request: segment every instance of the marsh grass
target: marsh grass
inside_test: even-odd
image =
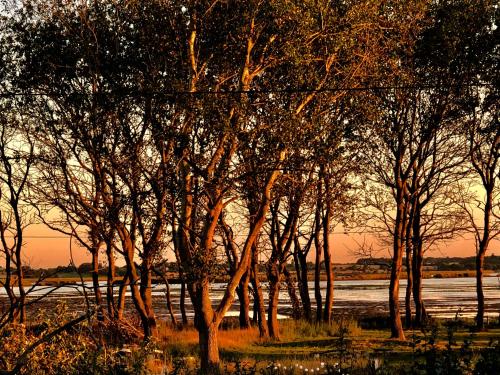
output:
[[[319,322],[319,323],[302,320],[296,320],[288,319],[281,322],[281,334],[283,340],[294,340],[306,338],[329,337],[339,337],[343,335],[352,336],[362,336],[362,331],[357,321],[348,317],[342,316],[330,323]]]
[[[498,368],[500,355],[500,328],[491,328],[485,332],[472,333],[470,324],[459,319],[448,321],[434,321],[423,331],[407,331],[408,342],[387,339],[390,333],[383,329],[376,330],[362,329],[357,321],[347,316],[340,316],[331,324],[319,324],[298,320],[285,320],[281,322],[281,341],[261,340],[257,328],[239,329],[230,324],[223,325],[219,332],[219,343],[221,354],[221,368],[224,373],[243,374],[307,374],[329,371],[336,374],[390,374],[397,373],[420,374],[434,373],[432,369],[462,373],[492,373],[492,368]],[[100,334],[109,330],[94,320],[90,325],[86,322],[72,331],[61,335],[37,349],[30,358],[29,365],[20,373],[25,374],[166,374],[199,374],[198,333],[192,325],[182,330],[160,321],[158,338],[146,345],[137,337],[124,335],[109,340],[109,334]],[[17,355],[30,344],[71,317],[65,306],[61,304],[58,308],[59,319],[53,320],[41,311],[36,322],[28,326],[11,324],[0,331],[0,369],[10,368]],[[476,367],[487,370],[474,371]]]

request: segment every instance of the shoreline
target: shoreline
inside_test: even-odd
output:
[[[389,272],[385,273],[352,273],[336,272],[334,281],[352,281],[389,280],[390,276]],[[473,270],[453,271],[442,271],[435,270],[431,271],[424,271],[424,279],[449,278],[462,278],[475,277],[477,273]],[[44,286],[55,286],[63,284],[70,284],[81,283],[80,276],[66,276],[62,275],[61,277],[50,277],[43,280],[39,285]],[[177,274],[169,272],[168,279],[170,285],[181,284]],[[498,272],[491,270],[485,270],[482,277],[493,277],[498,276]],[[31,278],[27,278],[23,281],[25,286],[31,286],[39,279]],[[84,282],[92,282],[91,275],[83,275]],[[224,277],[213,279],[214,283],[227,281]],[[406,280],[406,272],[401,272],[400,281]],[[102,283],[106,281],[106,275],[99,275],[99,279]],[[163,284],[162,280],[154,278],[152,283]],[[265,275],[261,273],[260,278],[262,282],[266,281]],[[119,284],[121,279],[119,276],[114,284]],[[321,281],[326,281],[326,276],[322,274]],[[312,276],[308,281],[313,281]]]

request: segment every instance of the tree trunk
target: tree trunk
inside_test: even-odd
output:
[[[220,321],[216,318],[211,302],[209,292],[209,279],[205,277],[200,280],[188,285],[188,287],[195,313],[194,323],[199,335],[199,340],[201,367],[204,374],[220,373],[219,363],[218,332]]]
[[[151,321],[149,316],[137,285],[139,279],[135,273],[136,272],[131,272],[130,279],[130,287],[132,298],[132,300],[141,320],[142,325],[144,334],[144,337],[146,340],[155,335],[156,331],[156,323],[154,319]]]
[[[145,310],[147,315],[148,323],[151,330],[152,335],[155,336],[156,334],[157,326],[156,319],[153,307],[152,288],[152,266],[149,257],[145,254],[146,259],[143,260],[141,267],[141,280],[140,291],[141,297],[143,301]]]
[[[311,300],[310,301],[308,282],[308,276],[307,261],[306,256],[301,253],[297,254],[298,250],[297,249],[295,257],[295,264],[296,270],[298,277],[298,283],[299,291],[301,298],[304,318],[308,321],[312,321]]]
[[[416,245],[416,249],[414,244],[413,250],[414,252],[412,260],[413,284],[413,296],[415,307],[415,314],[414,325],[417,327],[422,327],[424,323],[427,318],[425,307],[423,300],[422,294],[423,268],[423,248],[421,242]]]
[[[487,251],[490,238],[490,220],[492,212],[493,202],[493,184],[491,188],[487,188],[486,195],[486,200],[484,210],[484,216],[483,233],[478,245],[478,251],[476,257],[476,279],[477,301],[477,313],[476,324],[477,330],[484,330],[484,318],[485,310],[484,301],[483,280],[484,258]]]
[[[295,319],[299,319],[302,317],[299,298],[297,296],[295,286],[295,282],[292,276],[285,266],[283,273],[285,278],[286,286],[287,284],[287,289],[290,299],[292,306],[292,317]]]
[[[334,274],[332,262],[331,258],[331,254],[329,242],[330,214],[331,214],[329,201],[328,200],[324,219],[323,220],[323,238],[324,262],[327,280],[325,303],[324,313],[323,320],[327,323],[331,323],[332,317],[333,304],[334,286]]]
[[[260,337],[265,338],[269,337],[269,333],[265,310],[265,306],[263,294],[259,279],[258,268],[259,261],[258,260],[258,249],[255,243],[252,248],[252,258],[251,262],[252,274],[253,275],[252,280],[254,291],[254,302],[256,306],[258,313],[258,322]],[[254,313],[255,315],[255,308]]]
[[[412,227],[413,225],[412,236],[412,249],[413,253],[412,262],[413,286],[413,296],[415,307],[415,314],[414,325],[421,328],[427,317],[423,300],[422,295],[423,265],[423,245],[420,233],[420,207],[417,206],[413,216]]]
[[[250,279],[250,271],[248,268],[241,280],[237,289],[237,293],[239,300],[240,304],[240,308],[239,317],[240,328],[245,329],[250,327],[249,309],[250,307],[249,288],[248,290]]]
[[[274,262],[270,264],[270,268],[268,272],[269,288],[268,316],[268,322],[269,334],[272,339],[279,340],[280,337],[279,332],[279,326],[277,316],[279,298],[280,280],[280,275],[278,269],[278,265]]]
[[[6,249],[5,254],[5,273],[4,288],[9,299],[9,312],[8,321],[12,323],[17,322],[18,318],[17,299],[14,293],[12,286],[12,270],[11,251],[8,249]]]
[[[97,307],[97,320],[103,320],[102,296],[99,284],[99,264],[98,259],[99,253],[99,249],[98,245],[93,247],[91,252],[92,256],[92,271],[91,273],[94,292],[94,300]]]
[[[107,241],[106,246],[106,253],[108,265],[107,270],[107,283],[106,296],[108,315],[110,317],[116,317],[116,308],[114,298],[114,293],[115,271],[115,259],[113,253],[111,241]]]
[[[407,275],[407,283],[405,297],[405,327],[409,329],[412,325],[412,318],[411,299],[413,286],[412,267],[412,252],[411,245],[408,241],[406,244],[406,256],[405,263]]]
[[[173,327],[179,327],[178,324],[173,308],[172,300],[171,298],[170,285],[168,279],[168,271],[165,269],[162,273],[162,271],[155,268],[153,268],[153,272],[159,277],[161,278],[165,286],[165,294],[167,309],[169,313]]]
[[[408,225],[408,231],[410,234],[407,239],[407,241],[411,241],[411,261],[412,283],[412,289],[415,312],[414,318],[412,323],[414,327],[422,327],[424,322],[427,318],[424,304],[422,294],[423,266],[423,245],[421,235],[421,211],[423,206],[420,201],[420,198],[417,194],[412,206],[410,218]]]
[[[17,309],[19,317],[19,323],[26,323],[26,308],[25,304],[26,300],[26,292],[24,288],[24,275],[22,254],[23,240],[23,227],[17,200],[16,199],[16,203],[11,203],[12,207],[14,210],[14,214],[16,226],[16,237],[15,255],[16,267],[17,281],[18,291],[19,295],[17,299]]]
[[[322,319],[322,302],[321,287],[320,283],[321,279],[321,246],[319,238],[320,228],[320,219],[319,206],[316,209],[316,232],[314,241],[315,243],[315,278],[314,283],[315,289],[316,311],[316,321],[321,323]]]
[[[129,280],[132,300],[141,320],[145,340],[148,340],[150,337],[155,335],[157,330],[156,324],[156,320],[148,313],[145,302],[138,287],[139,278],[134,261],[134,252],[135,248],[132,240],[127,232],[123,227],[119,227],[119,233],[122,243],[126,263],[128,280]],[[147,279],[145,283],[148,283]]]
[[[185,304],[186,294],[186,284],[182,279],[181,282],[180,301],[180,306],[179,306],[181,313],[182,322],[183,326],[187,326],[188,322]]]
[[[171,319],[172,324],[174,327],[178,327],[178,323],[173,310],[173,306],[171,296],[170,287],[167,274],[165,274],[164,277],[165,289],[166,287],[165,293],[167,308],[169,312]]]
[[[218,337],[218,326],[215,322],[209,325],[198,330],[199,334],[200,351],[201,359],[201,365],[202,373],[207,374],[216,374],[220,373],[219,360]]]
[[[411,300],[413,285],[413,274],[412,270],[413,260],[412,261],[413,254],[414,238],[413,240],[414,232],[413,224],[415,223],[417,212],[417,198],[408,194],[410,199],[408,200],[409,208],[407,223],[405,229],[405,234],[404,243],[406,251],[406,255],[405,264],[407,276],[407,281],[405,297],[405,327],[409,329],[412,325],[412,315]]]
[[[480,250],[476,257],[476,280],[477,302],[477,309],[476,326],[477,330],[484,330],[484,319],[485,307],[484,302],[483,279],[483,273],[484,259],[485,253]]]
[[[397,189],[397,195],[396,200],[398,203],[394,230],[393,245],[393,255],[389,291],[389,304],[390,316],[391,338],[405,340],[405,337],[401,321],[399,299],[399,279],[402,265],[403,243],[403,235],[405,232],[404,224],[405,216],[405,204],[403,198],[402,186]]]
[[[179,300],[179,308],[181,315],[182,327],[186,327],[188,323],[187,316],[185,306],[186,288],[186,284],[185,283],[181,265],[182,262],[179,253],[179,247],[183,246],[185,232],[181,228],[177,229],[176,216],[176,208],[174,203],[172,203],[171,211],[172,211],[171,225],[173,238],[174,252],[176,257],[178,268],[178,275],[180,280],[181,286]]]
[[[26,291],[25,291],[23,283],[24,279],[24,271],[22,268],[22,264],[23,263],[19,262],[20,266],[18,268],[17,275],[18,279],[17,281],[19,293],[18,300],[17,298],[18,307],[19,323],[23,324],[26,323]],[[19,253],[19,257],[20,259],[20,255]]]
[[[259,306],[257,298],[257,294],[255,289],[253,289],[253,297],[252,316],[252,324],[253,326],[257,326],[259,323],[260,318],[259,315]],[[253,276],[251,282],[253,287],[254,284],[253,278]]]
[[[116,311],[116,318],[119,320],[123,319],[123,315],[125,306],[126,293],[126,289],[129,283],[129,277],[127,273],[123,278],[119,288],[118,299],[116,306],[117,306]]]

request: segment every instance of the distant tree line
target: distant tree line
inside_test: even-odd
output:
[[[424,266],[431,266],[436,267],[436,270],[446,271],[461,270],[461,271],[466,270],[471,271],[475,270],[476,264],[476,257],[472,256],[468,257],[433,257],[427,256],[424,261]],[[389,268],[391,263],[391,258],[360,258],[355,263],[359,265],[380,265]],[[500,256],[491,255],[489,256],[485,256],[483,269],[487,270],[500,270]]]
[[[217,1],[191,0],[51,1],[29,0],[5,4],[0,21],[0,239],[6,277],[1,280],[11,306],[0,322],[26,321],[26,290],[23,284],[23,234],[29,223],[40,222],[68,236],[89,251],[94,292],[92,298],[99,318],[120,322],[124,317],[125,293],[128,288],[146,340],[157,335],[157,319],[153,307],[152,278],[165,277],[165,260],[175,258],[181,281],[181,321],[173,324],[188,325],[184,302],[188,295],[195,312],[194,325],[198,331],[202,366],[206,370],[219,366],[218,329],[235,298],[240,299],[240,326],[258,325],[261,336],[279,340],[278,303],[280,290],[287,289],[296,317],[331,323],[334,302],[333,235],[336,225],[374,232],[392,252],[389,297],[391,336],[405,340],[399,301],[399,282],[403,261],[409,271],[404,315],[406,327],[421,327],[427,316],[421,291],[425,250],[470,231],[475,237],[479,329],[484,328],[484,299],[482,284],[485,254],[499,232],[499,46],[498,11],[494,1],[340,1]],[[227,277],[222,297],[214,299],[210,292],[211,283],[221,274]],[[106,265],[106,291],[102,293],[98,278],[102,262]],[[263,288],[259,276],[259,264],[264,261],[267,289]],[[124,275],[117,274],[116,260],[126,265]],[[326,293],[320,287],[320,275],[326,276]],[[314,259],[314,276],[306,264]],[[251,299],[254,313],[250,319]]]

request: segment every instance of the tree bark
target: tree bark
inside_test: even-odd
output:
[[[413,225],[412,238],[412,249],[413,253],[412,260],[413,290],[413,295],[415,310],[414,327],[422,327],[427,317],[422,295],[423,267],[423,245],[420,233],[420,208],[418,204],[413,216],[412,227]]]
[[[126,289],[129,283],[129,277],[128,272],[122,279],[119,289],[118,298],[118,300],[116,304],[116,318],[119,320],[123,319],[123,315],[125,306],[126,293]]]
[[[407,275],[407,282],[405,296],[405,327],[409,329],[412,325],[412,315],[411,300],[413,287],[412,260],[412,252],[411,245],[407,237],[406,246],[406,256],[405,263]]]
[[[295,245],[296,249],[294,259],[295,266],[297,274],[299,291],[302,303],[303,317],[308,321],[312,321],[311,298],[310,300],[308,281],[308,275],[307,262],[306,255],[302,254],[296,247],[301,245],[297,244]],[[298,242],[298,239],[295,240]]]
[[[484,258],[484,252],[480,250],[476,256],[476,281],[477,303],[477,309],[476,326],[477,330],[484,330],[484,320],[485,306],[484,301],[483,280]]]
[[[299,319],[302,317],[299,298],[297,296],[295,286],[295,282],[292,276],[285,266],[283,272],[283,273],[287,287],[287,289],[290,299],[292,306],[292,317],[295,319]]]
[[[280,274],[278,270],[278,266],[275,264],[271,264],[268,272],[269,290],[268,313],[268,322],[269,334],[272,339],[276,340],[280,340],[279,326],[277,316],[279,298],[280,280]]]
[[[218,335],[219,326],[222,316],[218,319],[212,307],[209,292],[209,281],[207,276],[198,281],[188,284],[189,292],[192,300],[195,313],[194,323],[199,335],[199,342],[201,363],[201,367],[204,372],[208,374],[213,373],[220,373],[219,362]]]
[[[325,216],[323,219],[323,237],[324,263],[327,280],[325,303],[323,319],[325,323],[331,323],[332,317],[333,304],[334,286],[334,274],[329,241],[330,225],[330,216],[331,214],[329,198],[327,194],[327,199],[325,212]],[[328,180],[325,184],[327,193],[329,192],[328,185]]]
[[[17,322],[18,318],[17,299],[13,291],[12,286],[12,280],[11,251],[6,247],[5,256],[5,274],[4,288],[9,299],[9,314],[8,321],[13,323]],[[2,234],[2,240],[4,240],[3,233]]]
[[[206,326],[198,328],[199,337],[201,360],[201,366],[203,373],[208,374],[216,374],[220,373],[219,360],[218,337],[218,324],[212,323]]]
[[[414,325],[417,327],[422,327],[427,317],[425,306],[422,295],[423,267],[423,249],[421,241],[417,246],[413,248],[414,253],[412,259],[413,285],[413,296],[415,308],[415,314]]]
[[[186,284],[182,279],[181,282],[180,303],[179,307],[181,312],[181,317],[183,326],[187,326],[188,322],[188,321],[185,304],[186,294]]]
[[[128,231],[120,224],[117,229],[121,239],[126,263],[127,273],[128,279],[130,283],[130,288],[133,302],[137,312],[138,313],[142,323],[145,341],[149,339],[149,338],[157,333],[156,321],[152,315],[151,317],[147,310],[146,305],[139,289],[138,283],[140,279],[137,272],[134,260],[134,253],[135,249],[132,240],[128,234]]]
[[[114,297],[115,268],[115,259],[113,253],[112,245],[111,241],[107,240],[106,243],[106,253],[108,265],[107,270],[107,279],[106,296],[108,316],[111,318],[116,317],[116,310],[117,308],[115,304]]]
[[[478,246],[478,251],[476,257],[476,279],[477,301],[477,311],[476,326],[478,330],[484,330],[484,319],[485,309],[484,300],[483,281],[484,259],[486,252],[487,252],[490,239],[490,223],[493,206],[493,180],[490,186],[486,191],[486,198],[484,210],[484,220],[482,237],[479,241]],[[494,179],[495,175],[491,178]]]
[[[169,284],[167,272],[165,270],[165,273],[161,275],[163,279],[165,286],[165,294],[167,306],[167,310],[168,310],[170,315],[172,324],[174,327],[178,327],[178,323],[174,313],[172,301],[171,297],[170,286]]]
[[[249,287],[250,277],[250,271],[248,268],[241,280],[237,289],[237,292],[240,304],[239,319],[240,328],[245,329],[250,327],[249,309],[250,309]]]
[[[92,258],[92,271],[91,273],[94,292],[94,299],[97,309],[97,320],[103,320],[102,295],[99,284],[99,246],[97,245],[93,247],[91,252]]]
[[[390,318],[391,338],[395,338],[401,340],[405,340],[405,337],[402,325],[400,313],[399,294],[399,281],[402,264],[402,257],[404,244],[403,243],[405,213],[405,205],[403,195],[403,190],[402,186],[398,186],[396,195],[397,209],[393,239],[393,255],[389,291],[389,306]]]
[[[259,325],[259,319],[260,321],[259,312],[259,308],[257,298],[256,290],[254,288],[253,291],[253,296],[252,315],[252,325],[257,326]],[[253,288],[254,283],[253,279],[253,275],[251,281]]]
[[[254,303],[256,304],[258,319],[259,333],[261,338],[265,338],[269,337],[269,333],[265,310],[265,306],[263,294],[262,289],[259,278],[258,269],[259,262],[258,253],[258,249],[256,243],[252,247],[252,257],[251,261],[252,275],[252,280],[254,291]],[[255,308],[254,313],[255,315]]]
[[[141,267],[141,273],[140,277],[141,281],[140,288],[140,294],[143,301],[145,310],[147,315],[148,323],[151,330],[152,335],[155,336],[157,328],[156,318],[153,307],[152,288],[152,268],[151,261],[150,257],[146,255],[142,262]]]
[[[316,231],[314,240],[315,246],[315,277],[314,284],[316,307],[316,321],[321,323],[322,319],[322,309],[323,305],[322,300],[321,287],[320,283],[321,281],[321,254],[322,250],[319,238],[320,228],[321,223],[320,214],[320,209],[317,205],[316,212]]]
[[[405,327],[409,329],[412,325],[412,316],[411,299],[413,287],[413,274],[412,269],[413,259],[413,225],[415,218],[417,205],[414,196],[412,200],[411,198],[407,203],[410,207],[408,214],[408,222],[405,228],[405,234],[404,243],[406,251],[406,255],[405,264],[407,276],[407,281],[405,297]]]

